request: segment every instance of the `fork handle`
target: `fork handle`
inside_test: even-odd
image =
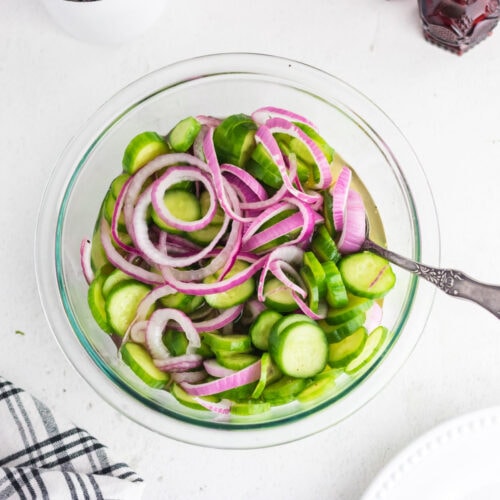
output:
[[[450,296],[471,300],[486,309],[500,319],[500,286],[482,283],[477,281],[458,270],[433,267],[418,263],[384,248],[370,240],[367,239],[363,245],[363,249],[370,251],[403,268],[415,274],[433,284]]]

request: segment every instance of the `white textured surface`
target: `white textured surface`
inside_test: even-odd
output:
[[[201,54],[230,51],[265,52],[301,60],[339,76],[369,96],[397,123],[414,147],[432,185],[441,226],[442,264],[463,270],[480,280],[500,283],[500,229],[497,191],[500,185],[500,31],[460,58],[425,42],[420,31],[416,1],[318,0],[309,3],[296,0],[257,0],[248,3],[220,0],[212,2],[171,0],[164,16],[147,34],[127,44],[113,47],[75,41],[57,27],[36,0],[0,1],[0,228],[0,301],[2,342],[0,350],[0,372],[96,435],[148,480],[146,499],[264,498],[357,500],[383,465],[418,435],[452,416],[500,403],[498,368],[500,356],[500,322],[471,303],[455,300],[440,293],[420,344],[396,378],[372,401],[346,421],[317,436],[269,450],[236,452],[202,449],[157,436],[122,417],[93,393],[66,361],[50,333],[37,296],[33,262],[33,243],[37,212],[45,181],[63,147],[85,120],[105,100],[130,81],[170,62]]]

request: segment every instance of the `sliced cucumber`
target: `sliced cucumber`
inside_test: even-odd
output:
[[[186,352],[188,344],[188,341],[184,332],[176,330],[170,329],[165,332],[162,339],[164,344],[172,356],[177,356],[184,355]]]
[[[285,404],[294,400],[297,394],[298,394],[307,386],[307,381],[302,378],[296,378],[285,376],[265,388],[262,394],[262,398],[274,405],[281,404]]]
[[[341,273],[343,281],[347,289],[352,293],[359,296],[375,299],[384,297],[394,286],[396,279],[395,275],[389,262],[381,257],[365,250],[364,252],[356,253],[343,257],[339,264],[339,269]]]
[[[208,409],[198,403],[195,398],[187,393],[177,384],[172,384],[171,391],[172,394],[178,402],[187,407],[198,410],[206,410]],[[213,402],[215,403],[220,401],[220,397],[214,395],[212,396],[204,396],[200,398],[208,402]]]
[[[305,251],[303,258],[303,266],[309,269],[314,279],[315,283],[318,288],[319,296],[320,299],[324,298],[326,294],[326,274],[324,268],[317,258],[315,254],[311,251]]]
[[[387,327],[379,326],[369,334],[363,349],[360,354],[347,365],[345,369],[346,373],[350,374],[354,374],[369,363],[373,359],[384,343],[388,332]]]
[[[91,242],[91,267],[95,274],[104,266],[110,264],[103,247],[101,242],[100,219],[99,219],[93,234]]]
[[[318,313],[320,301],[320,294],[318,285],[314,277],[312,272],[309,267],[302,267],[300,271],[300,275],[304,283],[307,294],[307,305],[314,313]]]
[[[230,410],[231,414],[241,416],[248,416],[265,413],[271,409],[271,405],[269,402],[255,401],[251,401],[247,402],[237,402],[232,404]]]
[[[265,351],[269,350],[268,349],[269,336],[273,325],[284,317],[279,312],[272,310],[265,310],[259,314],[251,326],[249,332],[253,345],[259,349]]]
[[[360,297],[349,294],[348,297],[348,301],[347,305],[341,308],[333,308],[328,311],[325,320],[329,325],[338,325],[343,323],[358,315],[359,313],[367,311],[373,304],[373,301],[364,297]]]
[[[328,324],[325,320],[320,320],[318,324],[325,334],[329,343],[338,342],[342,340],[346,337],[352,334],[355,330],[364,325],[366,318],[365,312],[359,312],[357,315],[346,321],[338,325],[332,325]]]
[[[193,144],[196,137],[201,129],[201,125],[196,118],[191,116],[182,120],[178,123],[175,126],[167,135],[167,139],[168,143],[173,150],[179,152],[185,152],[189,150]]]
[[[273,328],[269,339],[269,351],[273,360],[284,374],[298,378],[306,378],[311,377],[319,373],[325,368],[328,355],[328,343],[324,332],[316,323],[307,321],[293,323],[282,330],[278,328]]]
[[[335,385],[335,378],[332,376],[324,376],[320,378],[315,379],[308,384],[305,389],[300,392],[297,396],[297,400],[303,403],[313,401],[320,398],[329,393],[334,389]]]
[[[335,263],[333,261],[329,261],[322,264],[325,273],[326,295],[325,297],[327,304],[333,308],[345,307],[348,303],[348,295],[339,270]]]
[[[105,307],[105,301],[102,290],[105,281],[107,276],[99,272],[91,283],[88,290],[87,297],[89,306],[91,313],[99,327],[104,331],[108,333],[112,333],[113,329],[110,327]]]
[[[362,352],[368,336],[365,327],[360,327],[351,334],[339,342],[330,344],[329,349],[329,353],[328,364],[333,368],[339,368],[348,364]]]
[[[276,278],[272,278],[265,282],[263,293],[264,293],[264,302],[267,307],[282,313],[295,311],[298,307],[297,303],[294,298],[290,289],[285,286],[281,281]]]
[[[123,336],[126,332],[128,327],[134,318],[139,304],[142,300],[151,290],[149,286],[134,280],[127,280],[119,283],[110,291],[106,299],[105,306],[108,322],[114,333],[118,335]]]
[[[219,233],[221,226],[219,225],[209,225],[204,228],[199,230],[186,232],[186,237],[190,240],[197,244],[202,245],[206,245],[213,241],[214,237]]]
[[[235,334],[223,335],[216,333],[209,332],[203,334],[203,341],[215,352],[219,352],[220,354],[227,353],[246,353],[252,350],[252,346],[250,336],[245,334]]]
[[[170,152],[170,149],[164,139],[156,132],[147,131],[139,134],[133,138],[127,146],[122,160],[124,171],[129,174],[133,174],[142,167],[157,156]]]
[[[251,297],[255,289],[255,281],[253,276],[242,283],[225,292],[210,294],[204,296],[207,303],[211,306],[218,309],[225,309],[243,303]],[[225,279],[228,279],[246,269],[249,265],[248,263],[241,260],[236,260],[229,272],[226,274]],[[218,271],[213,275],[209,276],[203,280],[206,283],[214,283],[219,280],[220,272]]]
[[[130,280],[130,276],[125,273],[119,269],[114,269],[106,278],[103,284],[102,288],[102,292],[104,299],[108,296],[113,287],[119,283],[126,280]]]
[[[200,204],[201,214],[202,218],[207,213],[210,206],[211,199],[210,195],[208,191],[203,191],[200,195],[199,202]],[[219,226],[223,223],[225,215],[223,210],[218,204],[216,212],[213,219],[211,220],[210,225]]]
[[[156,367],[150,354],[142,345],[131,342],[127,342],[120,349],[123,361],[127,364],[136,375],[148,385],[154,388],[163,388],[169,380],[170,376],[166,373],[161,371]]]
[[[217,361],[226,368],[238,371],[243,369],[258,361],[259,357],[256,355],[248,353],[231,353],[229,354],[226,353],[222,354],[216,354]]]
[[[243,168],[246,162],[251,155],[255,147],[255,142],[254,138],[257,126],[250,116],[243,114],[236,114],[228,117],[221,122],[215,129],[213,138],[214,144],[218,159],[220,163],[229,163]]]
[[[182,221],[190,222],[195,221],[201,218],[201,209],[199,201],[194,194],[188,191],[179,189],[170,189],[165,192],[164,197],[164,203],[167,208],[174,217]],[[172,227],[165,223],[156,212],[153,208],[152,213],[152,218],[156,225],[162,229],[169,232],[178,234],[184,231]]]
[[[270,357],[269,353],[265,352],[261,357],[261,372],[259,380],[253,392],[251,397],[254,399],[258,399],[261,395],[267,384],[269,379],[271,378],[274,367]]]
[[[337,263],[341,260],[341,255],[335,242],[324,225],[320,225],[317,229],[311,242],[310,248],[320,262],[325,262],[330,261]]]
[[[336,233],[334,225],[333,216],[333,199],[332,194],[328,191],[323,191],[323,210],[324,224],[329,234],[333,237],[335,237]]]
[[[175,308],[187,313],[190,313],[194,311],[203,304],[204,300],[203,296],[197,296],[185,294],[181,292],[177,292],[160,298],[160,303],[164,306],[168,308]]]
[[[303,314],[298,313],[296,314],[290,314],[285,316],[274,324],[270,331],[276,330],[274,335],[278,335],[286,328],[291,325],[296,323],[309,322],[312,324],[317,324],[314,320]]]
[[[130,177],[130,174],[124,173],[122,173],[114,179],[111,183],[110,187],[110,191],[115,199],[118,198],[119,195],[123,187]]]

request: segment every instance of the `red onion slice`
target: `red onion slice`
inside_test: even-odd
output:
[[[110,228],[105,218],[102,216],[100,228],[101,236],[101,241],[103,248],[110,263],[115,267],[121,270],[133,278],[148,284],[160,284],[164,283],[163,277],[159,274],[145,269],[130,262],[121,255],[114,247],[111,240]]]
[[[274,118],[281,118],[287,120],[291,122],[298,122],[309,126],[318,132],[318,127],[312,122],[308,119],[300,115],[288,110],[281,108],[269,106],[265,106],[254,111],[251,116],[256,123],[260,125],[265,124],[269,119]]]
[[[153,186],[149,186],[140,196],[137,202],[134,210],[132,219],[134,236],[134,242],[139,250],[150,260],[158,266],[186,267],[196,263],[207,255],[216,245],[225,232],[229,221],[226,216],[219,231],[210,244],[205,247],[197,253],[187,256],[170,256],[160,251],[153,243],[150,238],[147,220],[148,208],[151,202],[151,195]]]
[[[361,195],[355,191],[351,189],[348,194],[343,230],[338,243],[338,248],[341,253],[347,254],[359,251],[366,237],[366,213],[363,201]]]
[[[216,359],[211,358],[211,359],[204,360],[203,364],[205,369],[208,374],[214,377],[219,378],[225,377],[236,373],[236,371],[223,366],[218,363]]]
[[[94,280],[94,275],[91,264],[91,241],[87,239],[83,239],[80,246],[80,262],[83,273],[87,284],[89,284]]]
[[[202,399],[201,397],[196,396],[192,399],[211,412],[223,415],[229,415],[232,403],[230,400],[224,399],[219,402],[213,402]]]
[[[318,193],[308,194],[294,186],[288,169],[278,144],[273,135],[273,131],[265,125],[261,125],[257,130],[255,134],[255,140],[257,144],[261,144],[270,156],[277,167],[288,192],[298,199],[306,203],[311,203],[317,200],[318,196]],[[283,130],[278,130],[276,126],[274,131],[281,131]]]
[[[259,360],[243,369],[225,377],[201,384],[196,384],[182,383],[181,386],[188,394],[195,396],[203,396],[215,394],[254,382],[260,378],[261,366],[260,358]]]
[[[202,321],[197,322],[193,322],[194,328],[200,333],[204,332],[208,332],[221,329],[225,326],[235,321],[240,317],[243,310],[243,304],[226,309],[222,310],[217,317]]]
[[[349,168],[344,166],[341,171],[336,182],[330,192],[333,198],[333,221],[335,230],[339,232],[342,231],[344,224],[344,220],[348,195],[352,177],[352,172]]]
[[[213,129],[209,128],[203,142],[203,148],[207,163],[213,178],[213,183],[219,204],[227,215],[229,217],[240,222],[249,222],[253,219],[244,217],[239,212],[239,205],[233,205],[228,198],[227,193],[227,184],[222,175],[221,168],[218,161],[213,140]]]
[[[217,209],[216,197],[215,192],[210,181],[207,176],[196,167],[182,166],[177,167],[171,167],[158,179],[153,184],[151,194],[151,201],[154,209],[160,219],[168,225],[182,231],[196,231],[204,228],[212,221]],[[184,181],[197,181],[203,184],[210,197],[210,203],[207,212],[202,218],[195,221],[186,221],[179,219],[172,214],[164,202],[164,196],[166,191],[175,184]]]
[[[314,141],[304,132],[299,127],[288,121],[278,117],[276,118],[272,118],[266,122],[266,126],[272,134],[277,133],[281,133],[289,135],[302,141],[315,161],[321,178],[312,187],[316,189],[327,189],[332,182],[332,176],[329,164],[324,154]]]
[[[188,341],[188,346],[185,354],[193,354],[193,350],[201,346],[200,336],[194,327],[190,318],[184,313],[176,309],[168,308],[154,310],[149,320],[146,335],[146,343],[149,351],[154,359],[163,360],[171,357],[170,353],[162,341],[162,337],[168,322],[173,321],[177,323],[185,334]]]
[[[185,372],[194,369],[199,368],[203,363],[203,356],[196,354],[187,354],[161,359],[155,359],[153,360],[156,367],[160,370],[166,372]]]

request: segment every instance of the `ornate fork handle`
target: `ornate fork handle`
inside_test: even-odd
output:
[[[476,281],[460,271],[451,269],[444,269],[427,266],[416,262],[393,252],[382,247],[366,238],[363,249],[373,252],[393,263],[425,279],[436,286],[449,295],[470,300],[478,304],[492,313],[500,320],[500,286],[491,285]]]

